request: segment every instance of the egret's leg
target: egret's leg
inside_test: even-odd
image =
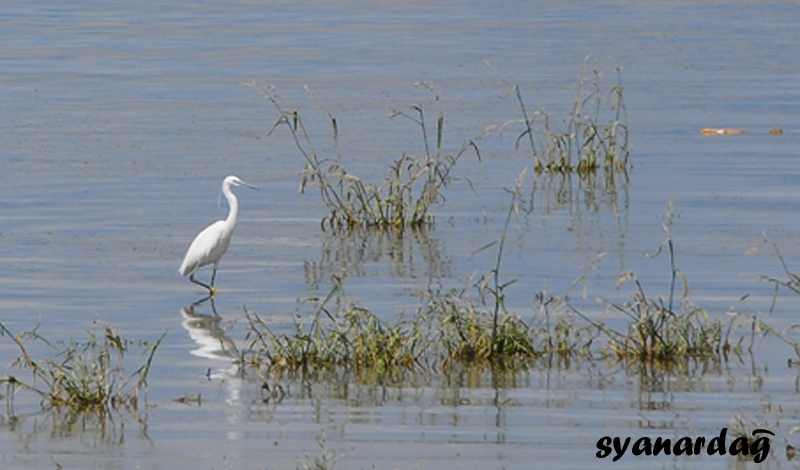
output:
[[[199,285],[209,290],[212,288],[208,285],[194,278],[194,273],[193,273],[189,276],[189,280],[194,283]]]
[[[212,300],[215,298],[216,294],[216,290],[214,287],[215,278],[217,270],[217,266],[215,263],[213,270],[210,285],[210,296]]]
[[[217,270],[217,266],[215,265],[213,269],[210,285],[212,287],[214,286],[215,278]]]
[[[216,295],[216,291],[213,286],[213,276],[212,279],[212,285],[208,285],[194,278],[194,273],[189,276],[190,281],[203,287],[207,289],[208,289],[210,295],[208,296],[213,299]]]

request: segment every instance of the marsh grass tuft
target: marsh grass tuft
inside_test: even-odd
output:
[[[487,296],[485,283],[493,274],[483,277],[472,286],[477,295],[474,299],[467,288],[453,289],[445,293],[429,293],[429,311],[434,317],[435,344],[429,350],[440,352],[437,362],[443,364],[446,369],[481,368],[489,367],[494,370],[521,371],[537,365],[548,367],[554,364],[568,365],[572,359],[590,359],[593,355],[591,347],[598,334],[594,326],[577,324],[578,317],[569,310],[566,297],[552,297],[545,290],[534,297],[538,304],[529,320],[505,308],[504,301],[493,294]]]
[[[558,131],[552,129],[550,115],[544,110],[529,112],[520,88],[503,80],[510,88],[506,96],[513,96],[517,101],[523,119],[505,122],[500,128],[521,122],[523,130],[516,139],[516,147],[526,140],[534,161],[533,167],[536,173],[563,174],[575,173],[582,177],[588,177],[603,171],[608,181],[618,173],[625,173],[629,167],[629,140],[626,109],[621,78],[621,67],[616,64],[617,83],[607,91],[602,88],[601,83],[603,74],[595,61],[591,69],[591,82],[587,78],[587,69],[589,57],[584,60],[576,90],[576,94],[571,110],[565,121],[565,129]]]
[[[424,344],[421,331],[401,321],[393,324],[380,319],[363,307],[351,307],[345,316],[351,333],[349,340],[352,346],[352,364],[357,374],[371,373],[382,376],[394,370],[410,370],[414,369],[422,352]]]
[[[630,300],[621,304],[609,302],[610,307],[630,319],[626,331],[617,332],[604,325],[600,328],[608,335],[608,346],[616,355],[618,359],[632,359],[646,363],[670,364],[676,362],[684,362],[689,358],[711,359],[720,360],[723,353],[731,349],[729,327],[727,336],[723,334],[723,322],[711,318],[707,311],[696,306],[690,300],[690,289],[688,281],[676,265],[672,229],[674,221],[673,209],[671,199],[665,211],[663,227],[666,238],[651,257],[657,257],[666,248],[669,257],[670,273],[670,287],[667,296],[649,297],[637,276],[631,272],[624,273],[618,280],[618,286],[630,281],[636,286]],[[683,290],[679,307],[674,306],[678,278],[682,280]]]
[[[571,355],[585,352],[585,347],[592,341],[562,315],[555,324],[551,325],[549,311],[544,303],[545,295],[541,297],[543,304],[532,321],[538,321],[538,326],[532,327],[517,314],[509,312],[506,307],[506,289],[515,283],[516,279],[503,280],[501,274],[505,243],[512,220],[518,223],[519,205],[522,196],[526,171],[524,168],[518,175],[512,188],[505,188],[511,197],[504,225],[499,239],[484,246],[479,251],[498,246],[495,265],[488,274],[482,275],[474,286],[478,294],[478,301],[472,301],[465,289],[452,290],[445,295],[433,298],[434,311],[438,312],[441,335],[439,341],[449,361],[512,370],[526,367],[534,358],[556,355]]]
[[[689,357],[704,358],[720,356],[727,344],[723,344],[723,323],[710,317],[706,311],[688,303],[681,303],[681,310],[673,310],[665,303],[663,298],[648,298],[638,279],[631,274],[628,278],[634,282],[637,290],[632,296],[632,300],[621,304],[611,304],[612,307],[631,319],[625,332],[610,332],[608,346],[619,358],[634,359],[647,362],[661,362],[682,361]]]
[[[317,152],[300,111],[284,101],[273,86],[258,82],[249,82],[244,85],[257,89],[273,105],[279,116],[266,136],[271,135],[280,128],[288,130],[304,161],[300,189],[303,193],[310,187],[317,187],[328,214],[321,219],[323,229],[392,228],[399,231],[429,226],[432,222],[431,206],[444,200],[443,191],[452,181],[451,174],[458,161],[472,150],[480,161],[482,155],[475,141],[491,131],[522,123],[523,129],[514,142],[517,148],[526,140],[534,160],[533,169],[538,174],[569,176],[576,173],[584,183],[594,187],[598,182],[598,173],[603,172],[606,187],[613,192],[618,175],[627,176],[630,155],[626,107],[621,79],[621,67],[616,64],[617,83],[607,91],[601,86],[602,72],[595,62],[591,68],[591,80],[587,79],[588,58],[583,63],[574,101],[562,131],[552,131],[550,117],[543,109],[530,114],[519,86],[503,81],[511,88],[506,96],[515,96],[523,118],[488,127],[480,134],[468,140],[456,151],[447,151],[444,147],[445,116],[441,108],[438,94],[430,83],[418,81],[417,86],[430,91],[432,98],[428,104],[415,104],[404,110],[391,109],[390,119],[401,117],[413,123],[421,131],[421,153],[403,153],[389,165],[387,177],[382,185],[367,182],[347,165],[340,149],[338,120],[320,101],[308,87],[304,88],[330,125],[332,148],[328,156]],[[432,120],[429,108],[431,103],[436,110]]]
[[[8,400],[12,399],[17,389],[33,393],[41,397],[43,408],[67,408],[76,412],[86,412],[105,413],[113,409],[138,410],[140,392],[147,390],[147,378],[154,356],[166,333],[155,342],[144,348],[145,361],[134,373],[126,378],[122,362],[130,344],[108,325],[102,325],[102,332],[88,331],[89,339],[84,342],[72,342],[61,348],[39,334],[38,328],[15,335],[4,325],[0,323],[0,331],[15,343],[21,355],[11,365],[29,370],[33,378],[29,382],[12,375],[0,376],[0,383],[5,383],[9,389]],[[39,359],[34,357],[28,352],[31,341],[42,344],[52,351],[55,356]]]
[[[400,230],[428,226],[432,221],[429,211],[432,205],[442,200],[442,190],[450,184],[452,171],[461,157],[472,148],[479,159],[481,154],[474,140],[469,140],[456,152],[448,152],[442,147],[446,120],[440,107],[436,115],[432,138],[427,112],[423,104],[412,105],[408,111],[392,110],[390,118],[404,117],[420,128],[423,151],[418,154],[402,154],[389,167],[385,185],[368,183],[355,173],[349,171],[340,151],[338,122],[335,116],[323,106],[311,90],[306,87],[306,91],[326,116],[330,125],[334,151],[334,156],[322,156],[316,151],[299,111],[286,103],[272,86],[259,83],[249,83],[245,85],[256,88],[268,99],[280,116],[268,134],[272,134],[279,128],[286,128],[305,161],[300,188],[302,193],[310,186],[317,186],[321,199],[330,213],[321,220],[323,228],[339,229],[372,228]],[[439,107],[439,98],[430,84],[422,82],[416,84],[432,92],[434,106]]]
[[[249,353],[245,353],[245,362],[258,366],[278,375],[316,375],[322,373],[353,373],[358,380],[370,382],[401,381],[405,373],[415,368],[425,346],[420,328],[401,320],[393,324],[379,318],[366,309],[343,299],[341,278],[335,278],[335,284],[324,300],[317,300],[316,310],[309,325],[295,322],[293,334],[277,334],[254,312],[244,309],[249,327],[245,340]]]
[[[582,176],[594,175],[602,169],[607,176],[627,171],[629,154],[627,114],[623,93],[621,67],[616,66],[617,83],[606,92],[600,85],[602,74],[596,66],[592,68],[592,81],[587,84],[586,73],[588,58],[584,62],[571,111],[566,120],[566,128],[560,132],[551,130],[550,117],[544,109],[528,114],[519,86],[513,86],[508,94],[513,94],[519,104],[524,130],[517,138],[517,146],[523,140],[527,140],[534,162],[534,170],[538,173],[576,173]]]
[[[519,317],[503,313],[496,322],[492,309],[484,310],[480,308],[480,304],[472,301],[461,291],[453,290],[437,301],[436,309],[439,315],[440,329],[439,341],[445,353],[446,364],[459,363],[467,365],[487,365],[494,361],[501,363],[507,368],[513,368],[537,356],[530,328]]]

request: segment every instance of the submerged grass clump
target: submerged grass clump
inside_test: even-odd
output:
[[[129,343],[108,325],[102,325],[102,332],[99,336],[95,331],[88,331],[89,339],[84,342],[72,342],[62,348],[49,341],[38,333],[38,328],[15,335],[4,325],[0,323],[0,332],[10,338],[20,351],[20,355],[11,365],[30,371],[32,377],[29,382],[11,374],[0,377],[0,383],[7,384],[9,402],[18,389],[33,393],[41,397],[43,407],[50,409],[69,409],[76,412],[88,412],[103,413],[120,408],[134,410],[138,409],[140,393],[146,389],[147,377],[156,351],[166,334],[145,348],[146,361],[131,375],[126,378],[122,362]],[[42,344],[53,352],[53,357],[35,358],[28,352],[31,341]]]
[[[334,286],[324,299],[311,299],[317,305],[308,326],[296,321],[293,334],[276,333],[254,312],[245,309],[248,331],[244,341],[249,349],[244,353],[243,362],[265,367],[278,374],[317,374],[344,370],[352,372],[358,377],[389,378],[413,369],[425,346],[419,327],[400,320],[393,324],[379,318],[365,308],[347,302],[343,295],[342,278],[333,276]]]
[[[719,361],[725,353],[731,350],[730,337],[723,334],[724,325],[722,321],[711,318],[707,312],[691,303],[689,296],[689,283],[676,266],[672,229],[674,220],[671,199],[666,206],[663,228],[667,237],[652,257],[658,256],[666,246],[670,264],[670,289],[668,295],[655,297],[648,296],[638,278],[631,272],[623,273],[617,285],[630,281],[634,282],[635,288],[630,301],[620,304],[609,302],[609,307],[627,317],[629,322],[625,331],[613,331],[603,324],[602,328],[608,336],[608,346],[620,360],[633,360],[648,364],[670,365],[684,362],[690,358]],[[677,280],[680,276],[683,283],[683,294],[680,299],[680,306],[676,308],[674,300]],[[734,321],[732,318],[727,332],[729,333]]]
[[[563,305],[563,299],[543,296],[539,307],[528,320],[502,307],[495,323],[494,304],[472,299],[464,289],[454,289],[443,295],[436,294],[431,297],[431,311],[435,312],[437,336],[433,340],[436,345],[430,349],[439,351],[437,361],[448,368],[476,367],[481,368],[490,367],[496,370],[521,371],[538,364],[547,365],[555,363],[566,365],[574,358],[592,358],[591,346],[596,334],[592,326],[578,325],[566,309],[550,312],[554,305]],[[476,290],[481,291],[478,284]]]
[[[706,311],[690,304],[682,304],[682,308],[677,312],[664,303],[662,298],[648,298],[638,280],[632,274],[631,278],[636,285],[638,291],[632,295],[632,300],[621,305],[612,304],[613,308],[631,319],[625,332],[615,332],[610,335],[608,346],[616,353],[619,358],[632,359],[648,362],[659,362],[666,363],[691,357],[698,358],[718,357],[729,345],[723,342],[723,322],[711,318]]]
[[[352,306],[344,317],[349,325],[350,336],[349,340],[352,345],[352,365],[357,374],[370,371],[378,375],[383,375],[393,370],[412,370],[424,350],[421,331],[402,322],[392,324],[380,319],[370,312],[362,307]]]
[[[314,376],[327,373],[352,372],[358,379],[369,381],[400,380],[403,374],[415,368],[425,346],[420,330],[402,321],[392,324],[381,319],[362,307],[354,304],[343,305],[340,295],[341,285],[337,284],[325,299],[319,303],[312,320],[307,326],[296,322],[294,334],[277,334],[254,312],[244,309],[249,328],[245,339],[248,349],[244,354],[244,362],[260,367],[264,366],[275,375],[291,375]],[[331,312],[328,302],[334,299],[340,308]]]
[[[438,313],[441,335],[439,339],[449,361],[477,365],[491,365],[513,370],[526,367],[533,359],[544,357],[550,358],[557,356],[562,359],[587,353],[592,340],[584,329],[578,328],[563,314],[559,315],[555,324],[551,325],[549,308],[555,299],[541,295],[541,306],[528,324],[518,315],[507,310],[505,289],[515,283],[515,279],[504,281],[500,275],[506,238],[512,221],[518,219],[519,207],[526,172],[524,168],[518,175],[512,188],[505,190],[512,195],[502,232],[499,239],[485,246],[481,250],[497,245],[496,264],[487,275],[483,275],[475,285],[479,301],[473,301],[465,290],[452,290],[443,296],[434,296],[432,302],[433,310]]]
[[[421,227],[431,223],[429,210],[432,205],[442,200],[442,191],[451,181],[451,172],[461,157],[472,148],[480,159],[480,153],[474,141],[469,139],[458,151],[448,152],[443,148],[444,114],[440,109],[437,114],[433,133],[436,142],[432,144],[426,112],[422,104],[411,106],[409,112],[392,110],[391,118],[404,117],[420,127],[423,151],[418,154],[402,154],[389,167],[384,186],[366,182],[355,173],[349,170],[341,154],[339,144],[339,130],[337,120],[319,101],[306,86],[306,91],[325,114],[331,127],[334,155],[330,156],[320,155],[313,145],[300,112],[284,102],[273,87],[265,84],[249,83],[263,94],[275,108],[280,116],[268,134],[281,127],[288,130],[305,161],[300,188],[302,193],[310,186],[316,186],[320,193],[320,198],[330,213],[321,220],[323,228],[345,229],[364,228],[393,228],[397,230]],[[418,83],[435,94],[433,100],[437,108],[439,100],[430,84]]]
[[[498,358],[505,360],[504,362],[512,364],[516,361],[526,361],[537,355],[530,329],[519,317],[504,314],[495,324],[492,313],[478,310],[477,306],[459,293],[452,292],[439,301],[437,308],[441,316],[441,333],[440,340],[449,361],[470,364],[482,364]]]
[[[516,97],[523,119],[506,122],[502,127],[521,122],[523,129],[515,141],[518,147],[523,140],[527,142],[534,161],[533,168],[537,173],[564,174],[576,173],[582,177],[590,177],[602,170],[608,181],[618,173],[625,173],[629,167],[629,140],[626,109],[621,80],[621,68],[616,66],[617,82],[608,92],[600,86],[602,73],[596,65],[592,69],[592,80],[587,86],[586,71],[588,57],[584,63],[576,89],[576,95],[563,130],[555,131],[551,128],[551,116],[544,110],[529,113],[519,87],[513,84],[508,94]]]

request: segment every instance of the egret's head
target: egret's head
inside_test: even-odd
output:
[[[239,186],[246,187],[252,189],[258,190],[258,188],[240,179],[239,177],[231,175],[225,178],[223,182],[223,187]]]

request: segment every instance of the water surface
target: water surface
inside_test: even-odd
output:
[[[797,300],[783,293],[770,316],[771,285],[757,282],[757,274],[783,275],[780,264],[768,248],[749,258],[743,255],[766,232],[793,267],[798,256],[798,138],[798,8],[778,2],[513,2],[485,5],[474,2],[202,2],[171,4],[95,2],[5,4],[0,19],[0,201],[0,321],[16,332],[41,323],[41,333],[54,340],[81,338],[97,316],[133,339],[153,339],[168,331],[154,368],[143,423],[122,415],[110,425],[71,423],[54,414],[3,422],[0,463],[14,468],[290,468],[324,453],[316,442],[324,431],[328,455],[340,456],[335,468],[530,468],[532,461],[553,468],[597,466],[595,442],[602,436],[715,436],[738,413],[765,421],[776,436],[767,466],[790,467],[781,450],[797,420],[797,374],[785,364],[794,351],[778,341],[757,342],[753,356],[683,374],[649,374],[608,363],[529,371],[509,387],[494,389],[489,377],[468,377],[456,385],[421,379],[417,387],[383,387],[348,384],[293,384],[285,400],[264,402],[259,383],[234,375],[229,362],[201,354],[181,311],[203,294],[176,273],[191,236],[227,210],[217,194],[223,176],[234,173],[263,189],[241,194],[240,225],[218,274],[217,310],[227,323],[241,316],[243,305],[279,325],[290,325],[301,297],[331,288],[330,275],[347,268],[347,295],[386,318],[420,305],[416,292],[434,283],[458,287],[476,270],[490,271],[496,253],[474,251],[499,237],[510,198],[504,190],[531,161],[526,149],[515,149],[516,128],[481,139],[482,160],[464,159],[428,234],[398,240],[379,235],[342,239],[318,229],[324,210],[314,193],[297,194],[301,159],[285,131],[265,137],[278,116],[258,92],[241,84],[255,80],[274,84],[283,98],[307,113],[313,138],[321,149],[330,148],[328,125],[302,87],[307,84],[338,119],[346,161],[379,183],[387,164],[404,152],[421,152],[419,128],[388,113],[420,102],[435,116],[434,96],[414,82],[432,82],[446,117],[445,148],[454,150],[489,126],[520,118],[517,102],[505,96],[511,83],[518,84],[530,109],[547,109],[555,127],[570,108],[582,67],[600,67],[604,87],[615,85],[614,63],[621,65],[632,145],[630,181],[614,194],[580,191],[565,201],[557,198],[558,181],[537,180],[533,208],[510,234],[502,273],[519,281],[509,290],[509,305],[524,316],[532,315],[532,298],[546,283],[550,293],[562,294],[600,252],[607,254],[587,276],[587,295],[573,300],[587,315],[603,314],[598,298],[623,300],[631,290],[615,288],[618,275],[632,269],[653,295],[667,295],[669,259],[648,257],[666,237],[661,227],[667,201],[674,200],[676,261],[691,283],[694,302],[720,317],[745,294],[751,295],[736,311],[763,314],[781,329],[795,323]],[[748,466],[726,456],[636,458],[629,455],[612,465],[624,467]],[[751,133],[721,137],[700,136],[702,127],[740,128]],[[17,353],[7,341],[0,341],[0,360],[8,364]],[[172,398],[200,393],[201,405],[177,404]],[[18,396],[16,405],[36,410],[37,404]],[[244,333],[236,326],[229,335],[237,341]]]

